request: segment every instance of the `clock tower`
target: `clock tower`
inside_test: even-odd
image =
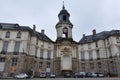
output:
[[[56,75],[66,75],[68,73],[72,75],[74,73],[78,71],[78,63],[77,58],[78,60],[77,49],[78,49],[76,43],[73,39],[72,36],[72,32],[73,24],[71,23],[69,17],[70,19],[70,14],[68,12],[65,8],[64,3],[62,9],[58,15],[59,20],[57,24],[56,25],[57,34],[57,38],[54,49],[55,50],[54,53],[56,54],[54,54],[55,56],[53,57],[57,57],[54,60],[54,72],[58,74]]]
[[[64,3],[62,9],[58,15],[59,21],[56,25],[57,35],[57,39],[64,38],[68,39],[72,39],[72,32],[73,24],[71,23],[69,19],[70,15],[66,9],[65,8]]]

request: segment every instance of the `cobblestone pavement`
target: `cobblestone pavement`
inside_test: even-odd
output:
[[[120,80],[120,78],[33,78],[31,79],[0,79],[1,80]]]

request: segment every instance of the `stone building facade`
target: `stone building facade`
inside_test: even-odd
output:
[[[36,26],[34,25],[32,30],[30,27],[26,26],[20,26],[19,24],[1,23],[0,24],[0,74],[4,77],[13,76],[20,73],[24,73],[23,72],[32,74],[34,76],[38,77],[41,71],[46,71],[49,76],[50,72],[55,72],[58,77],[61,76],[66,73],[70,73],[72,75],[76,72],[91,72],[102,73],[107,74],[108,73],[120,76],[120,30],[103,31],[103,32],[98,33],[97,34],[95,29],[92,31],[93,35],[87,35],[83,34],[83,36],[80,40],[79,42],[74,41],[72,35],[73,24],[71,23],[69,19],[70,15],[63,5],[62,9],[58,15],[59,20],[55,27],[57,32],[57,37],[56,41],[52,41],[47,35],[46,36],[44,30],[41,30],[41,32],[37,32],[36,30]]]

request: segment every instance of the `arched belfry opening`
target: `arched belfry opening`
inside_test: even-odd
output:
[[[63,29],[63,33],[65,38],[68,38],[68,28],[64,27]]]
[[[63,21],[66,21],[67,19],[66,15],[63,15]]]

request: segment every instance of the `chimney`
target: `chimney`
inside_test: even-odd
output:
[[[34,24],[33,26],[33,31],[35,31],[36,30],[36,26]]]
[[[96,29],[93,29],[93,36],[97,35],[96,34]]]
[[[44,34],[45,32],[45,30],[43,29],[41,29],[41,34]]]
[[[83,37],[85,37],[85,34],[83,34]]]

